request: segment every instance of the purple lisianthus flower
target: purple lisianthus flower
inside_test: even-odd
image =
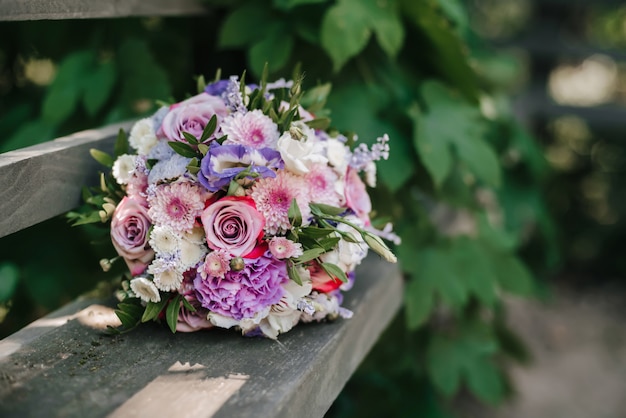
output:
[[[208,276],[204,280],[199,273],[194,280],[197,299],[203,307],[213,312],[238,320],[254,317],[258,313],[274,304],[278,303],[283,296],[284,292],[282,285],[289,280],[285,262],[274,258],[268,250],[264,255],[255,259],[244,259],[245,265],[243,269],[239,271],[229,270],[223,278]]]
[[[198,174],[198,181],[212,193],[229,184],[231,180],[243,171],[247,169],[251,173],[257,174],[261,177],[275,177],[274,169],[282,169],[284,166],[279,152],[270,148],[265,148],[255,149],[239,144],[221,145],[216,142],[212,142],[208,152],[201,162],[201,170]]]
[[[225,93],[228,88],[230,81],[231,80],[224,79],[223,80],[219,80],[206,86],[204,91],[210,95],[215,96],[220,96],[224,93]]]

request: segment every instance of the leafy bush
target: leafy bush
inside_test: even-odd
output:
[[[450,398],[466,389],[483,401],[496,404],[505,397],[509,389],[503,365],[510,359],[525,360],[524,348],[506,325],[505,294],[533,296],[538,286],[520,253],[527,253],[537,271],[555,261],[553,229],[540,189],[547,170],[535,141],[516,123],[505,98],[506,77],[498,69],[502,61],[483,47],[471,31],[460,0],[251,0],[228,3],[206,0],[215,10],[211,17],[181,21],[159,19],[99,22],[87,31],[82,23],[59,24],[66,32],[68,48],[42,49],[39,54],[59,63],[56,79],[46,88],[17,89],[0,108],[7,116],[0,125],[0,131],[9,139],[0,145],[4,150],[47,139],[63,133],[150,112],[152,100],[179,97],[194,87],[181,81],[190,74],[210,74],[221,66],[225,74],[238,74],[245,65],[258,78],[266,61],[272,77],[288,76],[297,65],[305,71],[308,90],[329,91],[332,125],[341,130],[355,126],[360,139],[368,142],[387,132],[391,138],[391,159],[378,165],[381,184],[374,194],[374,206],[381,215],[393,218],[404,243],[396,249],[407,278],[405,307],[331,411],[330,415],[445,416],[436,399]],[[53,23],[22,24],[1,31],[32,37]],[[8,54],[6,36],[2,42],[5,72],[27,49]],[[388,399],[382,412],[375,410],[381,395]],[[6,266],[0,273],[15,275],[15,268]],[[373,402],[363,402],[363,393],[373,393]],[[91,35],[76,38],[82,30]]]

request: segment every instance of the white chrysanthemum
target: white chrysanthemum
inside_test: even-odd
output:
[[[205,236],[205,232],[203,227],[195,227],[190,230],[184,232],[182,237],[185,239],[198,245],[203,244],[206,242]]]
[[[164,225],[155,225],[151,232],[149,244],[157,254],[174,254],[180,249],[181,243],[181,238],[171,227]]]
[[[123,185],[128,184],[133,175],[136,168],[136,156],[125,154],[121,154],[115,161],[112,168],[112,173],[118,184]]]
[[[147,155],[150,151],[157,143],[157,138],[154,130],[152,118],[145,118],[136,123],[131,130],[129,138],[129,144],[135,149],[136,149],[139,155]]]
[[[183,268],[186,270],[196,265],[203,259],[207,252],[207,248],[204,246],[187,240],[182,238],[180,248],[180,262]]]
[[[130,287],[134,294],[139,297],[142,301],[146,302],[151,302],[156,303],[161,301],[160,294],[156,286],[152,281],[147,278],[143,277],[136,277],[130,281]]]
[[[147,272],[155,277],[153,279],[155,285],[159,290],[166,291],[173,291],[178,289],[182,283],[183,279],[183,273],[180,269],[178,264],[175,260],[160,258],[156,258],[148,267]]]

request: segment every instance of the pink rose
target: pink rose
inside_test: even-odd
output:
[[[193,135],[197,138],[200,138],[204,129],[213,115],[217,115],[218,127],[222,120],[228,113],[228,109],[221,98],[203,93],[171,106],[169,111],[164,118],[160,129],[163,135],[172,141],[187,142],[182,133],[187,132]]]
[[[266,248],[261,243],[265,221],[263,215],[257,211],[254,201],[249,197],[227,196],[210,205],[202,212],[201,219],[206,233],[207,245],[214,250],[223,250],[235,257],[255,258],[261,255]]]
[[[371,201],[366,189],[366,186],[359,176],[357,171],[351,168],[349,168],[347,172],[345,183],[345,194],[347,206],[354,211],[356,215],[368,225],[370,224],[369,215],[372,209]]]
[[[148,243],[148,233],[151,223],[145,207],[139,202],[132,198],[124,197],[117,206],[113,215],[111,226],[111,236],[112,242],[118,254],[123,257],[128,266],[131,273],[134,276],[142,273],[153,258],[154,254]]]

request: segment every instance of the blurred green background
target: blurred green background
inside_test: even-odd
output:
[[[0,23],[0,151],[4,152],[116,121],[138,118],[155,110],[157,100],[178,100],[195,91],[195,75],[211,79],[219,67],[225,77],[247,69],[249,80],[259,76],[266,61],[273,78],[289,77],[298,64],[305,73],[305,87],[332,84],[328,105],[335,128],[355,131],[366,143],[387,132],[391,138],[391,160],[379,165],[379,187],[371,192],[378,215],[391,217],[404,244],[396,249],[407,279],[405,307],[330,411],[328,416],[452,416],[450,401],[468,395],[488,404],[499,404],[511,393],[506,364],[528,361],[528,353],[506,321],[506,296],[548,298],[551,281],[564,277],[583,287],[624,276],[626,265],[622,258],[624,165],[626,152],[622,139],[623,103],[626,97],[626,8],[617,2],[586,3],[551,0],[266,0],[222,2],[206,0],[207,15],[181,18],[134,18]],[[119,276],[122,266],[104,275],[97,261],[115,255],[103,227],[72,228],[60,217],[0,240],[0,338],[79,295]]]

